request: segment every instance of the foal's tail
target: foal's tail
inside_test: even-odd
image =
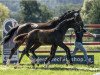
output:
[[[25,34],[21,34],[15,37],[13,41],[16,43],[21,42],[27,38],[28,33],[23,33]]]
[[[20,26],[15,26],[17,27],[12,28],[6,35],[3,39],[1,43],[2,44],[4,44],[8,42],[13,36],[15,32],[18,28]]]

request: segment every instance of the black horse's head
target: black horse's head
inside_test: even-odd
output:
[[[51,24],[54,28],[56,26],[61,22],[66,19],[68,19],[72,17],[73,16],[68,15],[70,11],[69,11],[65,13],[57,19],[56,20],[52,20],[51,23]]]
[[[82,19],[80,15],[80,10],[71,10],[73,11],[68,11],[65,13],[60,17],[59,16],[59,21],[62,21],[66,19],[70,19],[70,18],[74,17],[77,23],[81,23],[79,25],[83,28],[84,25]]]
[[[73,11],[69,11],[66,13],[65,14],[62,18],[63,19],[69,19],[74,18],[75,23],[72,22],[70,25],[70,27],[74,28],[76,32],[77,30],[79,32],[81,29],[83,25],[83,22],[80,15],[80,10],[71,10]]]
[[[76,20],[77,19],[73,17],[72,20],[72,22],[70,24],[70,28],[74,28],[75,33],[76,32],[80,32],[81,30],[80,22],[79,24]]]
[[[58,19],[60,22],[66,19],[68,19],[72,17],[73,15],[72,16],[70,12],[72,11],[68,11],[63,14],[63,15],[58,18]]]
[[[74,16],[77,23],[80,23],[78,24],[82,27],[80,28],[83,29],[84,24],[81,17],[80,12],[80,10],[75,10],[77,11],[73,11],[75,12]]]
[[[56,20],[53,22],[52,23],[53,27],[54,26],[67,19],[74,18],[77,24],[76,26],[78,26],[76,30],[78,30],[79,32],[80,28],[78,27],[83,27],[81,25],[81,21],[83,23],[80,15],[80,11],[78,10],[71,10],[73,11],[68,11],[61,16]],[[73,23],[72,22],[72,24],[73,24]]]

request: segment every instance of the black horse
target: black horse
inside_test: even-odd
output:
[[[10,30],[8,32],[2,41],[1,44],[5,44],[6,43],[13,37],[15,32],[16,32],[16,35],[15,36],[25,33],[27,33],[32,30],[35,29],[49,29],[53,28],[60,22],[66,18],[70,18],[72,16],[68,15],[66,14],[68,14],[72,11],[69,11],[65,13],[56,20],[52,20],[48,22],[44,23],[29,23],[31,22],[27,23],[26,23],[22,25],[18,25],[14,27]]]
[[[33,48],[32,48],[33,50],[32,53],[35,54],[34,52],[36,49],[37,48],[41,46],[42,45],[52,45],[51,50],[50,56],[45,62],[47,65],[50,61],[51,63],[52,58],[55,56],[55,52],[57,48],[57,46],[59,46],[65,50],[67,56],[70,63],[71,65],[72,63],[70,52],[70,50],[63,42],[65,35],[66,31],[70,28],[74,28],[75,30],[80,31],[80,26],[76,21],[76,16],[79,14],[75,15],[75,17],[68,19],[66,19],[57,25],[55,28],[46,30],[40,29],[35,29],[31,31],[28,33],[22,34],[18,36],[13,40],[16,42],[21,42],[23,37],[26,41],[26,46],[24,50],[25,52],[23,54],[27,53],[26,54],[29,58],[30,56],[28,53],[28,52],[31,48],[33,45]],[[35,45],[35,49],[33,49],[34,48]],[[34,62],[33,63],[34,65]]]
[[[40,61],[36,58],[38,58],[34,52],[37,48],[41,46],[40,44],[36,43],[34,45],[30,50],[35,58],[35,60],[33,62],[37,61],[38,62]],[[81,25],[79,26],[83,25],[82,19],[81,19],[79,11],[76,11],[78,12],[73,15],[75,18],[77,24],[78,23]],[[26,53],[24,49],[23,53],[20,58],[19,61],[20,62],[25,53]],[[53,44],[51,48],[51,52],[52,54],[52,50]],[[32,59],[34,58],[30,57],[31,60],[34,60]],[[20,39],[24,39],[22,36]],[[18,38],[20,36],[19,34]],[[29,56],[29,54],[26,55]],[[77,16],[75,16],[75,15],[76,15]],[[82,28],[83,27],[81,27],[81,28]],[[22,35],[23,35],[23,34],[22,33]],[[28,52],[27,51],[27,53],[28,53]]]
[[[54,28],[55,26],[57,26],[58,23],[60,23],[63,20],[67,18],[71,18],[75,13],[79,13],[79,11],[71,11],[71,12],[68,12],[64,14],[63,16],[60,17],[60,18],[54,21],[49,23],[44,23],[42,24],[42,23],[39,23],[39,24],[30,23],[26,25],[22,25],[22,26],[15,28],[15,31],[17,29],[17,34],[16,35],[23,34],[23,33],[28,33],[30,31],[34,29],[51,29],[51,28]],[[8,63],[10,58],[11,59],[12,56],[16,50],[19,48],[19,46],[21,46],[21,44],[25,41],[25,39],[22,39],[22,41],[21,42],[18,42],[16,43],[14,48],[12,48],[10,56],[9,56]],[[14,31],[13,28],[9,33],[10,34],[10,32]],[[13,34],[11,33],[12,36]],[[35,46],[36,48],[38,48]],[[81,19],[81,16],[80,19]],[[81,20],[82,21],[82,20]],[[18,28],[18,29],[17,28]],[[9,35],[10,36],[10,35]]]

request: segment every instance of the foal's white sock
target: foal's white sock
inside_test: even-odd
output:
[[[7,59],[6,64],[7,65],[11,64],[10,63],[10,59]]]
[[[35,63],[36,61],[37,60],[32,58],[34,57],[30,56],[29,57],[32,63]]]
[[[38,64],[39,64],[40,60],[39,58],[36,59],[37,63]]]
[[[44,67],[47,68],[49,67],[50,63],[50,61],[48,61],[47,65],[46,63]]]

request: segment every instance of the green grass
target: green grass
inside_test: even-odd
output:
[[[17,66],[17,68],[14,67],[16,66],[12,64],[8,66],[4,65],[2,65],[2,57],[0,54],[0,75],[92,75],[98,72],[100,72],[100,53],[88,53],[89,55],[93,54],[95,58],[94,61],[95,59],[95,64],[93,65],[87,66],[89,65],[79,65],[77,64],[72,66],[70,65],[68,66],[64,64],[60,65],[56,64],[51,64],[48,69],[44,68],[44,65],[43,64],[39,66],[36,65],[36,69],[33,69],[32,65],[30,64],[30,60],[25,56],[22,61],[21,64],[22,65]],[[81,54],[83,53],[79,53],[77,54]]]
[[[71,71],[67,70],[42,70],[44,69],[38,70],[31,70],[27,69],[21,70],[23,69],[17,70],[13,70],[15,69],[11,70],[2,70],[0,73],[0,75],[81,75],[79,74],[84,75],[92,75],[96,73],[94,72],[90,72],[86,71],[82,72],[84,71],[75,71],[69,70]]]
[[[30,60],[26,57],[25,56],[21,63],[21,65],[17,66],[19,67],[15,69],[15,67],[14,69],[15,65],[11,65],[7,66],[6,65],[2,65],[2,57],[0,54],[0,75],[92,75],[98,72],[100,72],[100,57],[100,53],[94,53],[96,54],[92,53],[88,53],[90,54],[94,54],[95,58],[95,64],[90,66],[84,65],[77,65],[69,66],[71,65],[68,66],[64,64],[60,65],[51,64],[49,67],[49,69],[45,69],[43,66],[45,65],[41,65],[38,67],[37,65],[35,70],[34,68],[33,70],[31,63],[30,65]],[[71,49],[75,48],[71,46],[70,49]],[[92,49],[95,49],[93,45]],[[100,46],[96,48],[99,48],[100,51]],[[92,48],[89,48],[87,47],[88,50]],[[42,49],[43,51],[44,49],[45,48]],[[98,68],[99,70],[99,71],[97,70]],[[39,49],[41,50],[41,48]],[[49,49],[50,51],[50,48]]]

